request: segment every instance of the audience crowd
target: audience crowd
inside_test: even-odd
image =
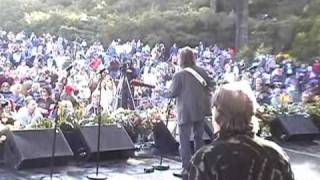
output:
[[[108,47],[104,47],[100,42],[88,43],[83,39],[78,39],[71,41],[59,36],[48,34],[36,35],[32,33],[20,32],[16,34],[11,32],[0,31],[0,103],[1,129],[13,128],[17,129],[26,128],[43,119],[55,119],[54,107],[61,91],[61,100],[66,101],[71,111],[80,107],[85,109],[85,117],[95,116],[98,112],[99,98],[103,99],[101,105],[103,111],[112,111],[119,107],[141,109],[163,106],[167,102],[160,94],[161,89],[168,87],[173,74],[180,70],[177,64],[179,48],[175,43],[170,48],[161,43],[157,44],[153,47],[138,40],[124,42],[119,39],[112,42]],[[216,85],[241,80],[246,80],[251,84],[259,104],[265,103],[277,107],[285,96],[290,103],[310,102],[319,91],[320,60],[316,60],[311,64],[301,63],[289,57],[266,54],[257,54],[253,60],[243,61],[235,61],[235,53],[233,49],[222,49],[215,45],[207,45],[201,42],[194,49],[197,64],[207,70],[211,79]],[[100,79],[102,88],[100,97],[98,90]],[[122,82],[122,75],[126,75],[127,81]],[[115,104],[120,98],[123,103]],[[68,67],[72,67],[71,72],[67,72]]]

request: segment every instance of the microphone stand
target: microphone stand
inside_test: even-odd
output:
[[[99,91],[99,101],[98,110],[99,114],[98,121],[98,125],[97,142],[97,146],[96,163],[96,173],[94,174],[88,175],[87,178],[91,180],[103,180],[108,178],[105,175],[99,174],[100,160],[100,147],[101,129],[101,120],[102,116],[101,112],[102,112],[101,102],[102,86],[101,86],[103,78],[104,70],[103,70],[99,72],[100,76],[101,76],[99,80],[99,87],[98,85]]]
[[[51,156],[50,169],[50,176],[48,177],[40,178],[43,180],[47,180],[47,179],[51,180],[60,179],[58,180],[62,179],[58,177],[54,177],[53,174],[54,162],[56,146],[56,140],[58,124],[58,113],[59,101],[60,103],[62,93],[64,89],[68,82],[68,78],[70,77],[70,73],[71,67],[69,68],[67,68],[67,75],[62,87],[59,92],[57,100],[54,105],[53,113],[55,113],[54,127],[53,132],[52,152]]]
[[[170,168],[171,167],[167,165],[163,165],[163,155],[160,151],[160,161],[159,165],[155,165],[152,167],[156,170],[161,171],[169,170]],[[172,104],[173,99],[171,98],[168,103],[168,105],[166,111],[166,122],[165,126],[168,127],[169,120],[171,107],[171,102]]]

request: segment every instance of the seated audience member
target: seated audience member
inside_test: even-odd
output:
[[[51,96],[52,96],[52,92],[50,87],[45,87],[40,90],[40,98],[36,101],[38,105],[39,109],[40,109],[43,116],[44,117],[49,117],[50,114],[54,107],[54,103],[55,103]]]
[[[10,99],[12,96],[12,92],[10,90],[11,84],[10,86],[9,82],[4,82],[1,84],[0,93],[5,99]]]
[[[99,114],[99,102],[100,96],[98,92],[94,92],[92,96],[92,98],[91,103],[87,106],[86,111],[86,117],[93,117]]]
[[[270,93],[269,93],[267,88],[268,88],[264,83],[262,79],[261,78],[257,78],[255,82],[255,85],[254,90],[255,96],[257,99],[258,103],[263,104],[269,104],[270,100]]]
[[[21,93],[22,87],[22,85],[20,84],[16,84],[12,86],[11,89],[12,95],[11,99],[15,105],[14,109],[15,108],[18,109],[22,106],[24,97],[23,96]]]
[[[40,109],[37,108],[37,104],[35,100],[32,99],[32,97],[27,97],[25,100],[25,105],[20,109],[16,115],[15,119],[19,124],[21,128],[24,128],[29,127],[33,124],[37,122],[39,120],[43,118]]]
[[[5,124],[4,122],[3,124],[4,114],[5,108],[8,104],[8,102],[1,97],[0,100],[0,121],[1,119],[0,124],[0,144],[2,144],[6,139],[6,135],[9,130],[9,129]]]
[[[243,91],[229,84],[227,84],[217,91],[214,97],[214,117],[213,124],[218,138],[210,145],[206,146],[201,149],[193,156],[188,172],[188,180],[246,180],[250,179],[255,180],[293,180],[294,178],[289,162],[288,157],[280,146],[272,142],[254,136],[252,129],[252,119],[254,112],[254,101]]]
[[[14,129],[15,124],[15,118],[14,118],[16,113],[15,109],[14,104],[12,101],[6,100],[1,100],[0,99],[1,103],[2,112],[0,116],[1,119],[1,123],[5,125],[11,129]]]
[[[76,106],[78,105],[78,101],[75,95],[75,88],[69,85],[67,85],[64,90],[64,91],[61,96],[62,101],[63,100],[70,101],[72,104],[72,106]]]

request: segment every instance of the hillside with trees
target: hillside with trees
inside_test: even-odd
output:
[[[85,38],[92,42],[100,39],[105,45],[118,38],[125,40],[140,39],[144,42],[152,44],[160,42],[170,45],[175,42],[179,45],[195,45],[201,41],[205,43],[217,44],[223,47],[243,47],[247,45],[250,51],[254,51],[260,46],[272,53],[286,52],[302,61],[308,61],[320,55],[320,0],[0,0],[0,29],[17,32],[23,30],[38,33],[51,33],[61,35],[71,39]],[[246,19],[241,19],[246,13],[250,17]],[[242,36],[235,37],[239,31]],[[240,31],[236,27],[239,22]],[[248,6],[243,6],[246,2]]]

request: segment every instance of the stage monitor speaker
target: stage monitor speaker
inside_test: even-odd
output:
[[[135,148],[133,143],[130,137],[122,125],[109,125],[105,126],[101,126],[101,130],[100,153],[100,160],[113,159],[121,159],[130,157],[134,155]],[[86,160],[92,161],[96,160],[97,150],[97,138],[98,126],[87,126],[85,127],[81,127],[76,129],[72,136],[65,134],[68,141],[72,149],[76,156],[81,156]]]
[[[163,121],[159,121],[161,122],[155,124],[153,130],[155,146],[157,149],[161,154],[165,154],[176,153],[178,150],[179,144],[175,139],[171,133],[165,125]]]
[[[42,129],[38,130],[24,130],[12,131],[8,133],[7,140],[5,144],[4,157],[5,166],[17,169],[28,168],[33,168],[50,166],[51,161],[53,136],[53,129]],[[60,129],[58,129],[56,138],[55,161],[55,165],[63,165],[67,163],[69,159],[73,158],[73,153],[64,136]]]
[[[288,115],[286,116],[280,116],[271,123],[271,132],[273,136],[279,139],[287,141],[296,140],[312,140],[315,138],[319,136],[319,130],[315,125],[311,119],[302,115]]]
[[[0,167],[4,165],[4,143],[1,143],[0,146]]]

